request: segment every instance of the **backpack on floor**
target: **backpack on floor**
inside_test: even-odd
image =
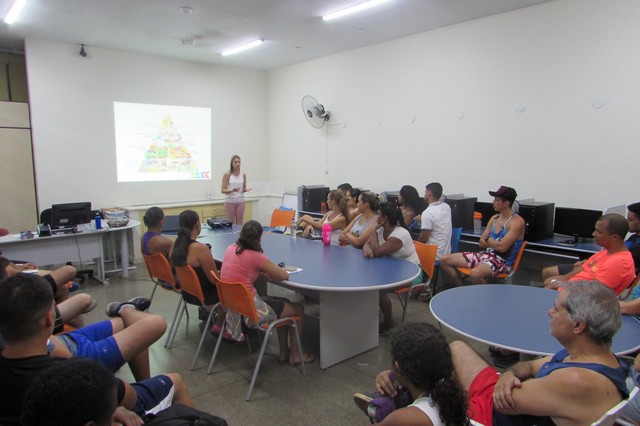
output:
[[[146,415],[143,419],[145,425],[164,426],[227,426],[227,422],[222,418],[213,415],[181,404],[175,404],[170,407],[155,414]]]

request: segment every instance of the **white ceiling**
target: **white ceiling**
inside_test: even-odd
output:
[[[29,0],[18,20],[10,26],[0,21],[0,47],[4,51],[22,51],[24,37],[85,45],[90,59],[92,46],[142,53],[187,60],[265,70],[278,68],[361,47],[524,7],[546,2],[551,0],[394,0],[359,14],[326,23],[321,19],[322,15],[362,2],[360,0]],[[265,43],[257,48],[232,56],[222,57],[219,52],[258,38],[264,39]],[[5,16],[13,0],[0,0],[0,18]],[[189,37],[196,38],[195,45],[183,45],[181,39]],[[181,11],[180,6],[190,6],[194,11],[188,16]]]

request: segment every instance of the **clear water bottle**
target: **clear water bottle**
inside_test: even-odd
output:
[[[328,223],[324,223],[322,227],[322,240],[324,245],[329,245],[331,242],[332,226]]]
[[[482,219],[482,214],[479,212],[474,212],[473,216],[474,230],[474,234],[478,235],[482,233],[481,225]]]
[[[97,230],[102,229],[101,218],[100,213],[99,215],[99,211],[97,214],[96,212],[95,223],[95,227]]]
[[[292,219],[290,227],[291,234],[291,238],[295,239],[297,235],[296,234],[296,223],[295,219]]]

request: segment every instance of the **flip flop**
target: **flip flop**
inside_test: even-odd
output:
[[[304,356],[304,360],[305,364],[311,363],[311,362],[315,361],[315,357],[311,354],[305,354]],[[290,362],[288,363],[292,366],[295,366],[300,364],[300,362]]]

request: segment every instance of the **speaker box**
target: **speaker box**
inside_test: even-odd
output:
[[[527,204],[521,204],[518,213],[525,221],[526,226],[524,239],[527,241],[535,242],[547,239],[553,237],[553,220],[555,204],[553,203],[541,202],[527,202]]]

